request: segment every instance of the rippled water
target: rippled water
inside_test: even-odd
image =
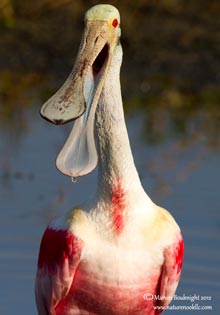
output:
[[[42,120],[36,110],[29,113],[27,132],[16,141],[7,134],[1,134],[0,151],[0,198],[1,202],[0,217],[0,277],[1,281],[0,298],[0,314],[32,315],[36,313],[34,298],[34,282],[39,243],[45,226],[52,217],[82,200],[93,193],[96,179],[96,171],[74,183],[68,178],[60,174],[55,168],[54,159],[67,134],[67,127],[55,127]],[[154,201],[169,209],[181,227],[185,241],[185,261],[181,281],[177,292],[178,298],[195,294],[200,299],[194,302],[174,300],[171,304],[189,306],[196,303],[200,306],[212,306],[213,310],[205,311],[168,310],[165,314],[196,314],[219,315],[220,305],[219,293],[220,289],[220,253],[219,249],[220,237],[220,156],[219,152],[208,151],[204,148],[202,143],[182,151],[178,154],[174,154],[172,141],[156,147],[144,144],[139,140],[144,137],[140,135],[141,115],[134,118],[129,118],[128,127],[137,166],[141,176],[144,187]],[[211,297],[211,301],[201,301],[201,296]]]

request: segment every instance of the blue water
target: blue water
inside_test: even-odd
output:
[[[28,118],[25,132],[15,138],[12,134],[19,134],[19,131],[6,133],[1,132],[0,153],[0,274],[1,283],[0,292],[0,314],[32,315],[36,313],[34,297],[34,283],[38,251],[41,237],[45,227],[51,218],[83,200],[95,190],[96,171],[74,183],[68,178],[59,173],[55,167],[55,158],[68,132],[69,127],[57,127],[45,122],[40,118],[37,109],[28,113]],[[171,304],[178,306],[196,304],[200,306],[211,306],[213,310],[167,310],[165,314],[190,314],[219,315],[220,307],[220,274],[219,270],[220,260],[220,190],[219,186],[220,170],[220,153],[207,148],[202,141],[188,146],[179,148],[174,139],[157,146],[151,146],[140,140],[145,137],[141,132],[143,120],[140,115],[128,118],[128,128],[137,167],[141,177],[143,185],[153,200],[168,209],[173,215],[180,226],[185,240],[185,257],[182,277],[177,292],[178,297],[193,295],[200,296],[196,302],[175,300]],[[207,296],[212,300],[202,301],[201,296]]]

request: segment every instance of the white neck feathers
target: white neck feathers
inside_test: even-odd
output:
[[[140,181],[134,162],[130,146],[129,140],[125,123],[122,103],[120,81],[119,75],[122,58],[122,50],[121,45],[118,45],[115,51],[109,71],[107,75],[99,101],[96,113],[96,124],[95,128],[97,145],[99,160],[99,170],[98,193],[106,198],[109,196],[111,199],[112,190],[116,189],[120,186],[126,194],[137,192],[146,195],[141,185]]]

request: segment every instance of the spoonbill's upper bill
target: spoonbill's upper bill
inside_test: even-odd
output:
[[[118,10],[110,5],[96,5],[87,11],[84,18],[85,28],[74,68],[62,87],[42,106],[41,115],[48,120],[56,124],[61,124],[76,119],[73,128],[56,161],[57,167],[61,172],[71,177],[79,177],[91,172],[98,163],[99,169],[97,192],[93,199],[73,208],[62,216],[53,220],[46,229],[41,241],[36,280],[36,302],[39,315],[151,315],[160,314],[169,303],[176,290],[180,277],[183,255],[183,241],[179,227],[169,212],[153,203],[142,187],[132,156],[123,113],[119,75],[122,58],[120,19]]]

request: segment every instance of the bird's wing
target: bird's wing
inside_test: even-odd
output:
[[[157,300],[159,306],[165,307],[170,303],[172,298],[175,293],[179,280],[181,274],[182,264],[184,252],[184,245],[183,240],[181,234],[180,236],[174,244],[168,247],[164,250],[164,263],[162,267],[161,275],[160,279],[160,283],[158,287],[158,291],[157,294],[161,297],[159,298],[161,299]]]
[[[61,301],[66,297],[70,289],[77,267],[79,263],[82,249],[82,241],[77,238],[68,230],[56,230],[50,227],[48,227],[44,233],[41,243],[38,264],[38,268],[36,278],[35,290],[36,302],[39,314],[42,315],[55,314],[55,308],[58,304]]]

